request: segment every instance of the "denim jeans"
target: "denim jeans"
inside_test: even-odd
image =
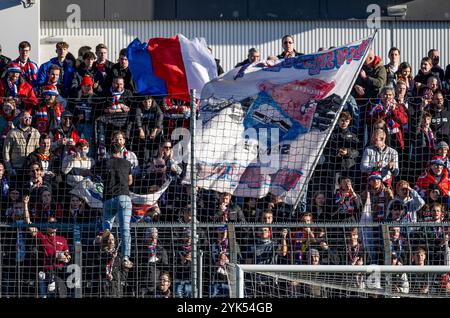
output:
[[[225,283],[221,283],[217,282],[210,285],[210,296],[211,298],[220,297],[229,297],[229,285]]]
[[[184,280],[178,283],[176,287],[176,297],[179,298],[192,298],[192,285],[190,281]]]
[[[118,215],[120,231],[121,240],[121,252],[123,257],[129,257],[131,253],[131,243],[130,226],[130,222],[132,210],[132,206],[130,197],[126,195],[120,195],[104,202],[103,209],[103,230],[111,230],[116,215]]]

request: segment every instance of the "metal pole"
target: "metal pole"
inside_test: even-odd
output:
[[[82,274],[82,246],[81,242],[77,241],[79,242],[75,242],[75,255],[74,262],[80,269],[79,273],[80,277],[79,286],[75,287],[75,298],[80,299],[82,298],[83,275]]]
[[[236,269],[235,267],[236,273],[236,285],[235,283],[236,291],[236,298],[244,298],[244,272],[240,265],[236,264]]]
[[[203,250],[199,250],[198,257],[198,298],[203,298],[203,292],[202,294],[203,288],[203,273],[202,269],[203,265]]]
[[[190,153],[191,167],[191,202],[192,226],[191,230],[192,244],[192,276],[191,278],[192,284],[193,298],[199,298],[197,282],[198,284],[197,252],[197,245],[198,241],[196,220],[197,218],[197,210],[196,201],[197,197],[196,182],[196,173],[195,150],[195,140],[196,118],[196,93],[195,89],[190,89],[190,103],[191,113],[190,120],[191,148]]]
[[[314,170],[332,133],[337,122],[340,114],[348,98],[355,83],[364,64],[364,62],[369,51],[373,44],[374,39],[376,34],[379,31],[376,29],[372,37],[371,42],[367,49],[367,50],[361,60],[359,67],[352,80],[351,84],[343,98],[338,111],[334,120],[332,124],[330,125],[329,130],[323,144],[320,148],[319,152],[315,159],[313,164],[307,173],[307,177],[308,183],[312,176]],[[304,182],[300,191],[297,199],[293,208],[294,212],[295,211],[299,203],[306,186],[307,186],[307,182]]]

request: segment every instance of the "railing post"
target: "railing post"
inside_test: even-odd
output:
[[[190,122],[190,129],[191,139],[190,137],[191,145],[190,153],[191,167],[191,198],[192,226],[191,230],[192,244],[192,263],[191,265],[192,275],[191,279],[193,296],[195,298],[199,298],[198,291],[198,285],[197,287],[198,279],[197,256],[198,237],[197,232],[197,226],[196,222],[197,218],[197,206],[196,201],[197,197],[196,180],[196,173],[195,150],[195,140],[196,118],[196,92],[194,88],[190,92],[190,107],[191,111]]]
[[[199,250],[198,253],[198,298],[203,298],[203,269],[202,271],[203,265],[203,250]]]
[[[82,259],[82,246],[81,242],[77,241],[79,242],[75,242],[75,248],[74,263],[78,266],[79,270],[80,280],[79,279],[79,284],[76,284],[75,291],[75,298],[82,298],[83,296],[82,288],[83,284],[83,280]]]

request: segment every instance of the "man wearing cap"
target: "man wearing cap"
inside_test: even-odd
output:
[[[390,282],[394,292],[408,294],[409,292],[410,287],[408,279],[408,275],[405,273],[398,273],[390,276]],[[402,260],[399,259],[397,253],[393,252],[391,254],[391,265],[394,266],[401,266],[403,265]]]
[[[417,179],[416,185],[422,197],[425,198],[426,192],[431,184],[437,185],[438,188],[442,194],[443,197],[448,198],[450,194],[450,182],[448,169],[444,168],[445,164],[444,158],[440,156],[434,156],[425,172]]]
[[[32,108],[38,104],[38,100],[32,87],[21,75],[21,70],[20,66],[16,63],[13,62],[8,65],[7,70],[7,76],[0,81],[0,97],[12,97],[16,99],[17,108],[21,110],[31,111]]]
[[[370,174],[368,178],[369,186],[367,190],[361,195],[363,205],[366,201],[369,193],[370,193],[370,200],[372,217],[372,221],[377,222],[385,221],[386,214],[388,203],[392,200],[393,196],[393,191],[389,188],[383,184],[381,172],[375,171]]]
[[[72,122],[73,118],[73,114],[69,110],[65,110],[61,115],[61,123],[56,129],[51,132],[52,140],[52,150],[63,159],[69,152],[71,148],[77,143],[80,138],[78,132]]]
[[[449,145],[444,141],[442,141],[438,143],[435,148],[436,148],[436,154],[444,158],[445,165],[446,169],[450,171],[450,161],[448,157]]]
[[[5,167],[10,176],[22,175],[22,169],[28,155],[34,151],[39,147],[40,134],[37,129],[31,127],[33,117],[32,119],[31,113],[26,111],[21,114],[19,126],[9,131],[6,137],[3,148],[3,155]]]
[[[157,280],[161,272],[169,269],[169,261],[168,254],[166,250],[158,240],[158,228],[149,228],[146,232],[146,244],[143,244],[145,248],[141,255],[144,255],[144,260],[148,265],[147,270],[143,274],[144,277],[141,292],[145,295],[151,296],[149,293],[156,288]]]
[[[56,86],[50,85],[46,85],[41,93],[44,99],[36,110],[35,115],[35,125],[38,130],[41,134],[50,132],[56,129],[60,125],[61,121],[61,116],[64,110],[63,106],[58,102],[57,98],[59,94],[58,90]]]
[[[445,110],[445,106],[444,102],[445,102],[444,94],[438,89],[433,95],[432,104],[430,107],[430,112],[432,117],[431,122],[431,128],[435,134],[436,140],[449,142],[450,134],[450,111]]]
[[[401,210],[403,213],[401,217],[401,222],[417,222],[417,214],[420,210],[425,204],[425,202],[419,194],[415,190],[410,187],[409,183],[405,180],[402,180],[397,183],[396,188],[396,195],[393,200],[389,203],[388,207],[388,211],[391,211],[393,208],[393,204],[396,202],[400,203],[403,206]],[[400,221],[397,219],[391,219],[394,221]]]

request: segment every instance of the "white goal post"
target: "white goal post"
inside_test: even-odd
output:
[[[293,278],[288,277],[290,273],[298,274],[299,280],[302,280],[301,275],[308,274],[324,275],[329,274],[337,274],[332,277],[341,277],[340,274],[365,274],[367,278],[372,278],[374,282],[373,286],[381,286],[380,281],[391,274],[394,275],[426,275],[428,274],[438,278],[440,275],[450,273],[450,266],[405,266],[375,265],[363,265],[359,266],[343,265],[250,265],[228,264],[227,268],[230,282],[231,297],[242,298],[246,297],[245,292],[245,273],[249,273],[262,275],[276,279],[288,279],[297,280],[297,277]],[[369,285],[369,293],[372,294],[386,295],[386,292],[377,292],[375,287],[375,291],[371,291]],[[321,286],[325,286],[330,285],[325,282],[312,283]],[[407,297],[416,297],[413,295],[407,295]],[[313,275],[313,279],[319,277]]]

